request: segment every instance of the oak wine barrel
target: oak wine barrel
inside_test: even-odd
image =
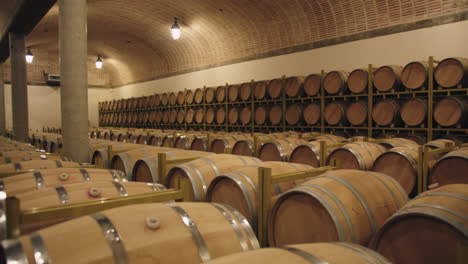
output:
[[[229,109],[228,116],[228,121],[230,125],[236,125],[239,121],[239,112],[237,108],[236,107],[232,107]]]
[[[463,148],[456,149],[446,154],[440,159],[434,165],[431,170],[431,176],[435,182],[439,183],[439,186],[451,184],[468,184],[468,176],[467,172],[468,164],[468,147],[461,147]]]
[[[424,145],[427,141],[425,136],[416,134],[410,134],[406,136],[406,138],[411,140],[415,142],[419,145]]]
[[[177,138],[175,142],[174,147],[178,149],[189,150],[190,150],[193,140],[195,140],[197,138],[204,137],[203,135],[193,134],[185,134],[187,135],[182,135]]]
[[[194,103],[194,94],[193,90],[187,90],[185,96],[185,100],[186,104],[190,105]]]
[[[425,144],[424,146],[428,147],[432,149],[445,148],[451,146],[455,146],[456,144],[456,142],[454,140],[450,139],[436,139],[438,140],[433,140]]]
[[[282,111],[282,107],[279,105],[274,105],[270,107],[268,113],[268,119],[271,125],[279,125],[282,121],[282,115],[283,115]]]
[[[311,103],[307,105],[306,106],[303,110],[303,118],[306,124],[309,125],[315,125],[319,123],[321,115],[320,117],[321,110],[320,109],[320,105],[316,103]]]
[[[239,114],[239,118],[241,125],[246,125],[250,124],[252,118],[252,114],[251,109],[250,107],[243,107],[240,112]]]
[[[139,99],[138,97],[134,98],[132,96],[131,101],[132,99],[132,104],[131,108],[133,109],[137,109],[138,107],[138,103]]]
[[[208,139],[205,137],[196,137],[192,142],[191,147],[190,145],[190,150],[201,151],[208,151]]]
[[[161,105],[164,106],[168,106],[169,102],[168,94],[167,93],[163,93],[161,96]]]
[[[266,99],[267,83],[267,81],[259,81],[255,83],[254,88],[254,95],[256,100],[262,100]]]
[[[367,92],[369,80],[368,73],[367,69],[354,69],[349,75],[347,81],[347,86],[351,93],[356,94],[360,94],[366,92]]]
[[[302,124],[303,120],[303,106],[300,104],[292,104],[287,106],[285,116],[285,120],[288,125],[298,125]]]
[[[185,102],[185,95],[184,91],[179,91],[177,94],[177,100],[176,98],[177,104],[178,105],[183,105]]]
[[[379,92],[389,92],[393,90],[398,91],[401,85],[401,75],[402,67],[394,65],[386,65],[388,66],[383,66],[377,69],[374,73],[373,82],[375,89]]]
[[[283,91],[282,84],[282,79],[273,79],[269,81],[266,89],[268,94],[269,98],[274,99],[279,99],[282,95]]]
[[[264,125],[266,124],[268,108],[267,110],[266,106],[256,106],[254,116],[255,124],[260,125]]]
[[[213,87],[209,87],[205,89],[205,101],[207,104],[211,104],[215,102],[215,89]]]
[[[403,147],[407,146],[413,148],[417,150],[417,149],[419,146],[419,144],[412,140],[411,139],[394,137],[395,138],[389,138],[379,142],[378,144],[382,145],[383,146],[388,150],[389,150],[396,147]]]
[[[148,100],[147,107],[151,108],[156,107],[156,95],[152,95],[148,97]]]
[[[154,105],[156,107],[161,106],[161,95],[159,94],[155,94],[154,97],[155,102]]]
[[[290,156],[293,150],[299,145],[305,144],[307,142],[298,138],[292,137],[288,137],[286,138],[280,138],[275,140],[271,142],[264,143],[260,148],[258,152],[258,158],[264,161],[285,161],[285,162],[289,161]]]
[[[468,123],[468,100],[462,97],[458,97],[448,96],[450,97],[445,97],[439,100],[435,105],[433,112],[434,119],[437,124],[443,127],[465,127]]]
[[[331,71],[325,76],[323,85],[324,89],[327,93],[328,94],[332,95],[339,94],[343,94],[347,92],[348,91],[347,82],[348,77],[349,73],[348,72],[340,71]]]
[[[170,115],[169,111],[170,113],[170,111],[167,110],[163,112],[162,117],[162,123],[167,124],[169,123]]]
[[[255,156],[254,146],[254,142],[253,139],[243,139],[236,141],[233,146],[231,152],[233,155],[248,156]]]
[[[455,57],[453,58],[447,58],[443,60],[435,67],[434,72],[434,80],[440,87],[445,88],[460,87],[468,85],[468,58]]]
[[[184,109],[183,111],[182,109],[177,112],[176,120],[178,124],[184,124],[185,118],[185,114]]]
[[[307,96],[315,96],[319,94],[320,94],[321,86],[321,75],[317,74],[309,74],[311,75],[307,76],[305,80],[303,85],[304,91]]]
[[[351,125],[355,126],[368,125],[364,123],[366,123],[368,114],[367,102],[362,100],[358,100],[351,103],[350,103],[346,109],[346,116],[348,121]]]
[[[195,123],[198,124],[202,124],[204,120],[204,113],[203,109],[200,108],[195,111]]]
[[[163,116],[163,112],[161,111],[157,111],[155,115],[155,124],[161,124],[162,122]]]
[[[331,102],[326,105],[326,106],[324,110],[324,118],[328,125],[336,125],[345,124],[346,122],[346,104],[343,102]]]
[[[192,124],[194,119],[195,113],[196,112],[192,109],[188,109],[186,113],[186,117],[185,117],[187,124]]]
[[[247,82],[240,85],[239,90],[239,97],[241,101],[247,101],[251,98],[252,92],[251,86],[251,82]]]
[[[401,73],[401,81],[404,86],[409,90],[416,90],[420,89],[425,88],[427,84],[429,63],[426,61],[417,61],[415,62],[411,62],[404,67]]]
[[[306,77],[302,76],[291,76],[293,77],[288,77],[285,82],[285,94],[290,98],[301,97],[304,93],[304,82]]]
[[[29,161],[23,161],[19,162],[0,165],[0,172],[5,174],[10,173],[15,173],[23,171],[28,172],[31,170],[47,169],[60,168],[64,167],[65,168],[77,168],[82,166],[82,164],[77,162],[64,161],[56,160],[31,160]]]
[[[209,125],[213,124],[213,123],[215,119],[215,112],[213,108],[208,108],[207,110],[206,108],[205,115],[205,120],[206,124],[211,124]]]
[[[400,106],[398,102],[394,100],[390,99],[384,99],[374,104],[372,111],[372,116],[373,120],[377,125],[382,126],[394,126],[398,124],[401,119],[400,116]]]
[[[225,101],[226,97],[226,86],[218,86],[216,89],[216,101],[219,103],[221,103]]]
[[[217,138],[215,139],[211,142],[210,151],[219,154],[225,153],[225,149],[232,149],[235,143],[240,140],[244,139],[248,139],[251,137],[246,135],[240,134],[241,135],[234,134],[236,135],[229,135],[221,138]]]
[[[426,120],[427,116],[427,103],[426,99],[422,98],[411,98],[404,102],[401,106],[400,112],[402,121],[408,126],[414,127],[415,126],[423,126]]]
[[[240,98],[239,93],[239,89],[240,85],[230,85],[228,88],[228,96],[229,102],[234,102],[239,100]]]
[[[223,107],[219,107],[216,111],[216,123],[219,124],[224,124],[226,120],[226,115],[225,108]]]
[[[339,160],[340,162],[340,168],[348,169],[365,170],[371,170],[373,166],[375,160],[382,154],[386,151],[385,147],[375,143],[365,142],[353,142],[337,148],[328,155],[326,164],[330,164],[332,159]]]
[[[199,104],[203,103],[204,96],[204,92],[202,88],[197,88],[194,93],[194,103]]]
[[[335,144],[345,140],[345,138],[333,135],[324,135],[316,137],[314,141],[310,141],[304,144],[299,145],[295,147],[290,156],[289,161],[293,163],[305,164],[314,167],[320,167],[320,141],[325,141],[327,145]],[[335,149],[333,148],[327,148],[327,155]]]

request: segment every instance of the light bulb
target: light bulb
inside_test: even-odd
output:
[[[28,50],[25,56],[26,61],[29,65],[30,64],[33,62],[34,57],[29,48],[28,49]]]
[[[174,23],[171,28],[172,34],[172,36],[174,40],[178,40],[180,38],[181,32],[180,28],[178,24],[178,20],[176,17],[174,20]]]
[[[97,69],[101,69],[103,65],[103,63],[99,55],[96,61],[96,67]]]

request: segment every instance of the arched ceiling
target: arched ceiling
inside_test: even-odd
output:
[[[253,58],[260,54],[332,38],[354,34],[405,23],[410,23],[430,18],[468,11],[468,1],[458,0],[88,0],[88,48],[89,58],[94,58],[100,53],[110,76],[112,86],[145,80],[155,77],[202,67],[217,65],[247,57]],[[58,51],[58,8],[56,4],[26,38],[27,45],[33,49]],[[178,17],[182,32],[181,38],[176,41],[171,38],[170,30],[174,17]]]

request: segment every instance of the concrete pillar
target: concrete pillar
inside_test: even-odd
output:
[[[88,92],[87,63],[87,0],[59,0],[59,34],[61,89],[61,108],[62,140],[64,155],[76,161],[88,162]]]
[[[28,110],[28,98],[27,81],[25,55],[25,44],[24,35],[14,33],[10,33],[10,37],[11,75],[12,105],[13,130],[13,134],[16,140],[27,142],[29,135]]]
[[[6,128],[5,109],[5,104],[4,85],[4,79],[3,68],[3,64],[0,64],[0,135],[4,136],[6,133]]]

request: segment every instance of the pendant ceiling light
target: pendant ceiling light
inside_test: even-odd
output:
[[[103,65],[103,61],[101,59],[99,54],[98,57],[96,61],[96,67],[97,69],[101,69]]]
[[[171,28],[172,34],[173,39],[176,40],[180,38],[181,32],[180,28],[178,24],[178,19],[176,18],[174,18],[174,23]]]
[[[26,53],[25,58],[27,63],[30,64],[33,62],[34,57],[31,51],[30,50],[29,46],[28,49]]]

